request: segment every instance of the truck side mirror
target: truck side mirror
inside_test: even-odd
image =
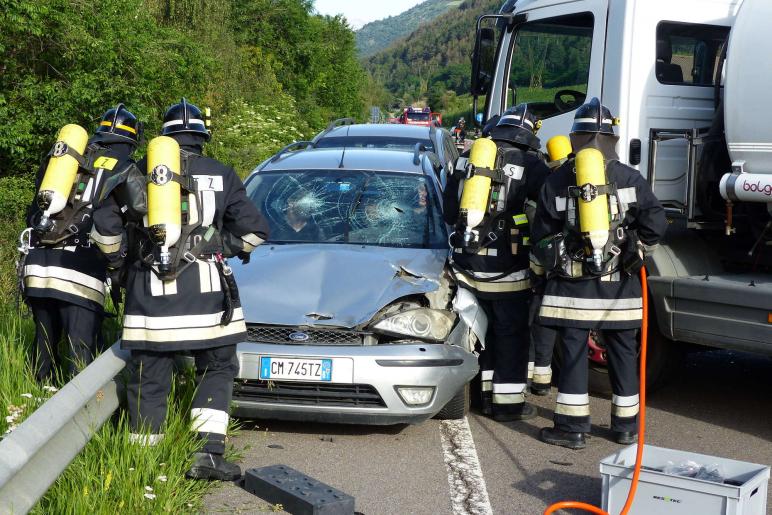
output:
[[[474,51],[472,59],[471,94],[474,96],[486,95],[490,89],[495,65],[495,29],[485,27],[478,29],[475,42]]]

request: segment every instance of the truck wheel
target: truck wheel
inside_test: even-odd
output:
[[[437,414],[434,418],[441,420],[455,420],[464,418],[468,414],[470,399],[470,386],[468,382],[456,394]]]

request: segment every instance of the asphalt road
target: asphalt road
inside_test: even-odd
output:
[[[560,500],[579,500],[599,505],[602,496],[598,461],[621,448],[609,440],[609,400],[599,396],[592,396],[593,431],[586,450],[572,451],[543,444],[536,439],[540,428],[550,425],[556,389],[547,397],[528,397],[539,409],[539,416],[532,421],[502,424],[473,413],[467,417],[473,443],[465,439],[464,428],[432,420],[416,426],[373,427],[261,421],[232,438],[243,454],[242,469],[277,464],[286,464],[356,497],[356,511],[367,515],[394,514],[496,513],[501,514],[540,514],[551,503]],[[690,354],[674,381],[648,399],[648,444],[764,464],[772,464],[772,358],[726,352]],[[233,484],[222,484],[205,500],[207,513],[267,513],[281,511]],[[445,466],[449,456],[459,456],[449,446],[463,447],[462,462]],[[480,478],[474,474],[476,456],[480,469]],[[772,492],[768,494],[768,506],[772,509]]]

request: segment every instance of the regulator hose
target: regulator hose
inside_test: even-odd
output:
[[[640,279],[642,287],[642,300],[643,308],[641,336],[641,348],[639,370],[640,410],[638,424],[638,438],[636,459],[632,481],[626,502],[620,515],[627,515],[631,508],[636,494],[641,469],[645,438],[646,390],[646,368],[648,325],[648,294],[646,268],[642,267],[640,271]],[[560,509],[579,509],[588,512],[603,515],[610,515],[609,513],[595,506],[586,503],[574,501],[563,501],[551,505],[542,514],[549,515]]]

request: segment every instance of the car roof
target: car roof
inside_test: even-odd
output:
[[[423,158],[416,164],[415,159],[415,153],[411,151],[386,149],[358,149],[329,148],[318,149],[308,148],[310,149],[284,153],[268,161],[258,172],[284,170],[310,170],[327,169],[390,171],[419,174],[424,175]]]
[[[335,127],[320,134],[317,138],[322,139],[327,137],[368,136],[389,136],[431,140],[431,128],[427,126],[416,126],[401,124],[355,124]]]

